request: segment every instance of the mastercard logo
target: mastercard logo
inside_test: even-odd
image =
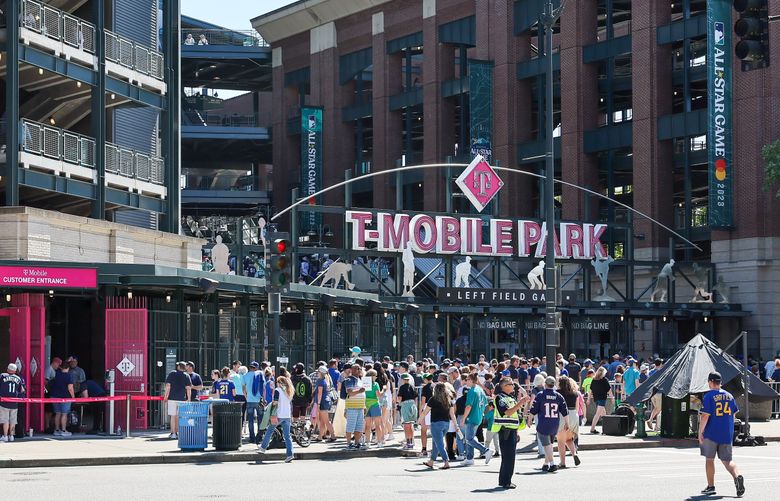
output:
[[[715,178],[719,181],[724,181],[726,178],[726,163],[725,159],[718,159],[715,163]]]

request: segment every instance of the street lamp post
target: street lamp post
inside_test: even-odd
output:
[[[548,375],[555,376],[556,360],[556,351],[560,343],[560,331],[557,308],[558,292],[558,285],[555,261],[555,210],[554,187],[554,150],[553,71],[552,47],[553,43],[553,26],[558,19],[566,1],[562,0],[558,9],[554,9],[552,0],[547,0],[544,13],[540,20],[540,26],[544,26],[545,32],[545,51],[547,59],[546,74],[546,169],[544,207],[547,235],[546,240],[545,269],[546,269],[545,316],[546,371]]]

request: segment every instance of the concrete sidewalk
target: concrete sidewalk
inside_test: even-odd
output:
[[[257,453],[254,444],[243,444],[238,451],[216,451],[210,448],[203,452],[180,452],[177,440],[169,440],[166,433],[156,433],[150,432],[126,438],[105,437],[77,434],[67,438],[61,438],[45,435],[16,440],[12,443],[0,443],[0,468],[19,468],[73,466],[185,463],[246,461],[253,462],[260,460],[281,461],[285,455],[284,449],[272,449],[262,456]],[[581,427],[580,449],[586,451],[616,449],[635,449],[655,447],[696,447],[695,440],[673,440],[661,438],[652,432],[647,439],[637,439],[632,436],[619,437],[600,435],[589,435],[587,427]],[[411,452],[403,451],[399,442],[394,442],[383,448],[372,447],[365,451],[346,451],[343,438],[332,444],[312,443],[308,448],[302,448],[293,443],[295,459],[327,459],[332,460],[356,457],[388,457],[411,456]],[[780,441],[780,420],[751,423],[752,434],[762,436],[768,441]],[[533,430],[522,430],[518,449],[518,453],[532,453],[535,441]],[[420,450],[419,434],[415,441],[415,453]],[[396,439],[403,439],[403,431],[395,430]]]

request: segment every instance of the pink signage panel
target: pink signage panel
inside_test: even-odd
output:
[[[97,288],[97,270],[89,268],[63,268],[28,266],[0,266],[0,287],[39,288],[53,289],[70,288]]]

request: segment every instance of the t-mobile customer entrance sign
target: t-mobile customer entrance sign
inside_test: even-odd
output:
[[[547,224],[529,220],[513,220],[496,218],[485,221],[477,217],[457,217],[442,215],[376,213],[361,211],[347,211],[345,219],[352,229],[352,249],[357,250],[366,250],[371,242],[378,251],[403,253],[408,247],[414,252],[420,254],[448,254],[493,256],[500,257],[543,257],[546,253]],[[555,227],[555,253],[557,259],[607,259],[607,252],[600,239],[609,227],[605,224],[562,222]]]
[[[4,287],[60,289],[65,288],[86,288],[93,289],[97,287],[97,276],[96,269],[90,268],[61,268],[26,266],[0,266],[0,285]]]

